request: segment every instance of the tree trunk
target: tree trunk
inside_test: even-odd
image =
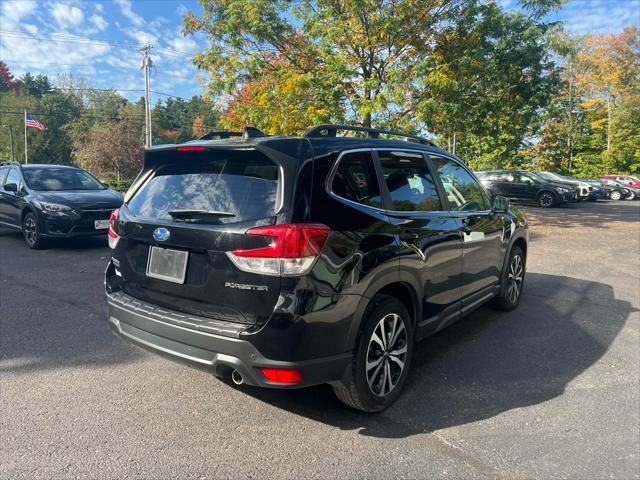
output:
[[[371,113],[367,113],[367,114],[364,119],[363,124],[364,127],[371,128],[371,119],[372,121]]]
[[[611,96],[607,97],[607,152],[610,152],[611,144]]]

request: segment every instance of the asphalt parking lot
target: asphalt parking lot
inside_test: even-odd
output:
[[[327,386],[297,391],[277,391],[233,387],[204,372],[131,346],[112,335],[106,323],[102,276],[109,254],[105,240],[57,242],[48,250],[32,251],[25,247],[19,234],[0,227],[0,478],[182,478],[215,479],[223,477],[264,478],[640,478],[640,202],[598,202],[546,210],[524,207],[530,215],[531,241],[524,296],[518,310],[505,314],[482,308],[454,326],[418,345],[405,394],[393,407],[378,415],[361,414],[340,404]]]

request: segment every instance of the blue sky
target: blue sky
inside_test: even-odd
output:
[[[130,99],[138,98],[142,92],[128,91],[142,88],[143,78],[139,65],[140,57],[135,46],[147,43],[154,45],[153,51],[152,90],[187,98],[202,92],[197,79],[199,72],[190,63],[190,55],[204,48],[205,40],[201,37],[183,37],[181,33],[181,17],[189,8],[197,13],[201,11],[197,0],[0,0],[0,58],[7,63],[14,74],[19,75],[27,71],[46,74],[55,82],[58,73],[70,73],[77,77],[86,77],[93,88],[114,88]],[[579,34],[594,32],[619,32],[627,25],[640,23],[640,0],[569,0],[560,12],[550,15],[549,19],[565,21],[569,30]],[[518,0],[497,0],[506,8],[515,8]],[[165,97],[153,95],[154,101]]]

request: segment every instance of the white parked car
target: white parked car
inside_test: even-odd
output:
[[[561,175],[556,173],[548,172],[536,172],[541,176],[546,179],[552,181],[557,181],[571,183],[577,185],[579,189],[580,195],[580,200],[587,199],[594,194],[595,190],[594,186],[581,180],[574,178]]]

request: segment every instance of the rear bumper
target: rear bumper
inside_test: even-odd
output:
[[[239,371],[248,385],[275,388],[298,388],[325,383],[340,383],[347,372],[351,363],[351,353],[305,361],[291,362],[271,360],[263,356],[250,341],[241,338],[240,333],[248,326],[226,322],[220,322],[161,309],[140,301],[121,292],[107,293],[108,319],[112,331],[125,340],[159,353],[206,368],[219,376],[229,376],[233,370]],[[295,384],[281,384],[268,381],[260,369],[265,367],[295,369],[302,374],[303,382]]]

